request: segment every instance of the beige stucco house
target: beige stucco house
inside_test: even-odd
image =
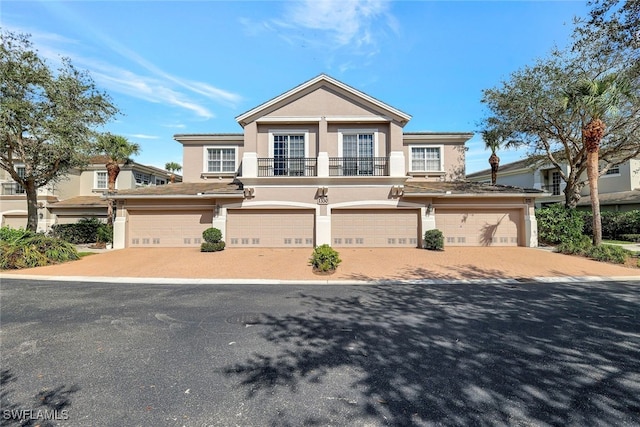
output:
[[[497,184],[520,186],[544,190],[544,196],[536,198],[537,207],[557,203],[565,203],[564,190],[567,184],[562,180],[559,169],[551,164],[533,164],[526,159],[509,163],[500,166],[497,178]],[[634,158],[609,168],[598,180],[599,199],[602,210],[624,211],[640,209],[640,158]],[[491,181],[491,170],[487,169],[467,175],[468,181],[486,183]],[[582,189],[578,208],[591,209],[591,204],[588,182]],[[563,165],[564,173],[569,174],[568,165]],[[586,181],[586,172],[580,179]]]
[[[106,220],[107,214],[107,201],[103,196],[107,189],[106,160],[101,155],[93,158],[88,166],[81,170],[73,170],[58,180],[38,190],[38,231],[44,232],[49,231],[52,225],[76,222],[80,219],[93,217]],[[26,195],[24,189],[12,179],[6,171],[0,169],[0,225],[16,228],[25,228],[27,221],[27,210]],[[116,191],[150,186],[163,185],[169,183],[170,172],[162,169],[133,162],[121,166],[121,171],[116,182]],[[182,176],[176,175],[175,181],[181,182]],[[25,169],[18,164],[18,174]]]
[[[183,145],[183,184],[118,191],[117,212],[114,224],[114,248],[200,246],[202,230],[214,226],[221,230],[228,248],[267,247],[310,247],[327,243],[335,247],[420,247],[425,230],[437,228],[444,231],[446,245],[482,246],[486,245],[537,246],[537,229],[534,214],[534,200],[542,191],[502,186],[495,187],[464,182],[465,143],[473,134],[464,132],[402,132],[411,116],[337,80],[322,74],[240,115],[236,119],[244,132],[231,134],[177,134],[174,138]]]

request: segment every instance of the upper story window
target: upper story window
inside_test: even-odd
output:
[[[416,172],[443,172],[444,168],[442,151],[443,153],[443,146],[412,146],[410,149],[411,171]]]
[[[142,173],[140,172],[134,172],[134,174],[135,180],[137,185],[149,185],[151,181],[151,175]]]
[[[157,185],[164,185],[166,182],[166,180],[162,179],[156,178],[155,183]]]
[[[619,165],[614,165],[609,168],[605,174],[606,175],[619,175],[620,173],[620,169]]]
[[[108,187],[108,181],[107,172],[105,171],[97,171],[95,172],[94,181],[94,188],[97,189],[107,189]]]
[[[16,167],[16,170],[17,174],[20,178],[24,178],[26,172],[25,167]],[[15,184],[15,194],[25,194],[25,190],[23,186],[19,184]]]
[[[233,147],[216,147],[214,148],[206,148],[206,172],[233,173],[236,171],[236,149]]]

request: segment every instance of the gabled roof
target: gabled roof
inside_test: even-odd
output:
[[[243,127],[253,120],[251,119],[259,116],[266,110],[290,98],[294,97],[302,92],[315,85],[324,86],[331,86],[347,93],[354,97],[364,100],[365,102],[385,111],[395,118],[400,122],[404,124],[410,120],[411,116],[360,91],[325,74],[320,74],[314,78],[248,111],[236,117],[236,121]]]

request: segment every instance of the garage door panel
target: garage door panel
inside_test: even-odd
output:
[[[331,216],[332,230],[332,246],[339,247],[417,247],[419,231],[419,211],[415,210],[385,209],[370,209],[346,210],[334,209]]]
[[[213,208],[204,210],[166,211],[129,211],[129,244],[134,247],[198,247],[202,242],[202,232],[208,228],[212,227],[213,217]]]
[[[315,231],[315,212],[311,210],[295,210],[291,209],[273,210],[237,210],[230,209],[227,214],[227,244],[231,247],[313,247]]]
[[[522,212],[518,209],[503,211],[486,211],[480,210],[470,211],[438,209],[436,213],[436,227],[444,233],[445,245],[452,246],[518,246],[522,220]]]

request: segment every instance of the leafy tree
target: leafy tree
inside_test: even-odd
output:
[[[565,94],[565,102],[568,109],[577,111],[581,118],[583,142],[587,157],[586,163],[593,217],[593,245],[599,245],[602,241],[602,230],[598,189],[599,167],[599,150],[607,126],[604,120],[613,113],[621,103],[623,98],[632,99],[633,95],[630,91],[630,86],[627,81],[614,74],[610,74],[601,78],[590,80],[582,80],[569,87]]]
[[[165,165],[165,170],[171,172],[170,179],[170,183],[174,183],[175,181],[175,172],[181,171],[183,167],[179,164],[175,162],[167,162]]]
[[[106,156],[106,166],[108,178],[108,190],[109,194],[115,192],[115,184],[121,169],[119,164],[127,164],[131,162],[131,156],[140,154],[140,147],[138,144],[129,142],[125,137],[109,133],[105,133],[98,136],[97,141],[94,148],[98,154]],[[108,223],[110,226],[113,222],[113,203],[109,198],[108,207]]]
[[[549,56],[512,73],[508,80],[493,88],[484,90],[482,100],[491,112],[491,117],[484,120],[484,128],[490,128],[496,124],[513,130],[516,138],[505,146],[529,146],[533,163],[550,163],[555,166],[566,183],[565,194],[565,206],[575,207],[580,198],[580,193],[587,180],[585,174],[587,167],[587,148],[583,142],[583,128],[586,123],[580,109],[567,107],[566,98],[567,89],[575,86],[575,82],[595,81],[613,73],[629,82],[629,93],[638,93],[639,83],[627,51],[615,51],[605,48],[606,41],[601,31],[592,31],[589,38],[579,38],[581,33],[576,30],[573,49],[552,51]],[[637,97],[627,98],[618,98],[603,120],[608,124],[601,137],[599,147],[600,175],[604,174],[610,167],[624,162],[640,155],[640,104]],[[608,113],[614,110],[618,112],[615,116]]]
[[[37,189],[59,179],[72,168],[81,167],[87,164],[92,140],[95,134],[94,128],[107,122],[118,111],[105,94],[98,91],[88,73],[76,69],[68,58],[63,58],[60,68],[55,73],[33,47],[28,35],[18,34],[2,31],[0,35],[0,167],[9,173],[12,178],[25,189],[28,215],[26,230],[37,230]],[[18,167],[24,167],[24,175],[18,175]]]

